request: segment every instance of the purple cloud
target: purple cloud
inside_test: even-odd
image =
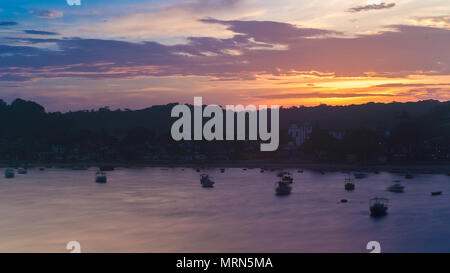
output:
[[[205,23],[212,23],[225,25],[231,31],[245,35],[247,37],[252,37],[255,41],[269,43],[282,43],[291,42],[303,38],[334,35],[343,34],[339,32],[312,28],[300,28],[291,24],[269,21],[225,21],[208,18],[200,20]]]
[[[388,9],[393,7],[397,4],[393,3],[391,3],[387,4],[383,2],[379,4],[372,4],[363,6],[359,6],[355,7],[349,9],[348,12],[359,12],[366,11],[377,10]]]
[[[71,38],[55,39],[13,38],[28,46],[14,46],[0,45],[0,81],[15,75],[20,79],[51,77],[116,78],[128,78],[140,76],[209,76],[215,79],[254,79],[257,74],[292,75],[304,74],[308,75],[363,76],[367,75],[402,76],[413,74],[449,75],[450,53],[447,48],[450,43],[450,30],[437,28],[399,25],[390,26],[396,30],[372,35],[363,35],[351,38],[343,37],[329,37],[334,31],[296,27],[289,24],[273,22],[241,21],[222,21],[206,18],[204,22],[224,24],[237,34],[230,38],[222,39],[207,37],[190,37],[188,43],[170,46],[152,42],[137,43],[109,40]],[[35,47],[38,43],[55,43],[59,50],[51,50]],[[283,48],[274,48],[275,44],[282,44]]]

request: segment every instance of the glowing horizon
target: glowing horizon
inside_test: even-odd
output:
[[[420,1],[414,0],[392,1],[302,1],[284,0],[279,2],[248,0],[225,0],[119,1],[83,0],[81,6],[68,6],[65,0],[37,1],[18,0],[13,3],[2,3],[0,7],[0,98],[9,102],[16,98],[33,100],[45,106],[50,111],[67,111],[104,107],[137,109],[174,102],[191,103],[194,96],[202,96],[207,104],[275,104],[285,106],[346,105],[373,102],[402,102],[432,99],[443,101],[450,101],[450,4],[446,1]]]

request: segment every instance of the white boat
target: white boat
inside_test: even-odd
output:
[[[17,170],[18,174],[27,174],[27,169],[23,168],[18,168],[18,172]]]
[[[377,198],[374,198],[369,201],[370,207],[371,216],[378,217],[383,216],[387,214],[389,200],[385,198],[381,198],[375,197]]]
[[[395,184],[391,186],[388,187],[387,190],[393,192],[400,193],[404,191],[404,186],[400,185],[402,184],[396,183],[398,184]]]
[[[5,169],[5,178],[14,178],[15,174],[14,169],[10,168],[6,168],[8,169]]]
[[[205,188],[212,188],[214,186],[215,182],[213,182],[207,174],[202,174],[201,177],[200,181],[202,186]]]
[[[276,195],[280,196],[284,195],[288,195],[291,193],[292,189],[292,182],[288,182],[280,181],[275,183],[276,187],[275,189]]]
[[[97,172],[96,173],[96,177],[95,182],[98,183],[106,183],[107,181],[107,177],[105,172],[99,171]]]

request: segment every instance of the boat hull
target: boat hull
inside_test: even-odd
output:
[[[279,196],[289,195],[291,193],[292,189],[292,187],[288,186],[284,186],[280,187],[277,187],[275,191],[276,195]]]
[[[386,215],[387,213],[388,208],[386,206],[376,205],[375,205],[370,208],[371,216],[376,217],[380,217]]]
[[[101,184],[107,183],[107,178],[105,177],[97,177],[95,182]]]
[[[345,183],[345,190],[349,191],[353,191],[355,189],[355,185],[351,183],[347,183],[346,185]]]

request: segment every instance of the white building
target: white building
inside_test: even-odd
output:
[[[295,139],[295,145],[296,147],[300,147],[309,137],[312,131],[312,126],[308,125],[310,124],[305,124],[301,126],[295,125],[297,124],[292,124],[288,130],[288,134],[293,138]]]

